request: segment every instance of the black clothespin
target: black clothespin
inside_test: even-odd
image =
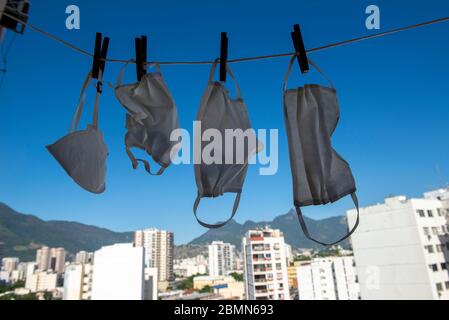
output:
[[[146,75],[147,71],[147,37],[145,36],[141,36],[140,38],[136,38],[135,41],[136,63],[136,72],[138,81],[141,81],[142,77]]]
[[[0,13],[0,26],[2,26],[17,33],[22,34],[24,33],[30,9],[30,3],[26,0],[15,1],[11,0],[6,0],[4,4],[4,8],[0,7],[0,10],[5,10],[3,11],[10,16],[2,15]],[[11,19],[9,16],[15,17]]]
[[[297,56],[298,62],[300,66],[301,72],[303,74],[307,73],[309,70],[309,64],[306,51],[303,40],[302,34],[300,28],[301,27],[297,24],[294,25],[294,30],[291,34],[294,45],[295,51]]]
[[[92,69],[92,78],[99,80],[97,84],[97,90],[100,94],[102,91],[102,84],[101,79],[99,79],[100,74],[100,70],[103,76],[104,73],[108,50],[109,44],[110,39],[107,37],[103,38],[101,33],[97,33],[96,35],[94,55]]]
[[[227,72],[228,51],[228,48],[229,40],[226,32],[222,32],[221,35],[221,43],[220,64],[220,81],[222,82],[226,82]]]

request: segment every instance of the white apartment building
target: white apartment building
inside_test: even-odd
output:
[[[57,274],[53,272],[49,271],[39,271],[27,277],[25,285],[25,288],[30,290],[30,292],[46,292],[55,290],[57,286]]]
[[[266,229],[254,230],[249,230],[243,239],[243,248],[245,271],[245,291],[247,300],[290,300],[284,238],[281,230]]]
[[[144,300],[158,300],[158,272],[157,268],[145,268],[144,275]]]
[[[208,247],[209,274],[211,277],[224,276],[233,270],[234,270],[235,254],[235,246],[221,241],[214,241]]]
[[[134,243],[136,247],[143,247],[145,250],[145,263],[146,267],[158,269],[158,281],[173,281],[174,279],[173,265],[174,243],[174,234],[171,232],[155,229],[147,229],[145,230],[140,230],[135,232],[135,236]]]
[[[63,300],[91,300],[92,284],[92,280],[93,266],[90,264],[74,264],[68,266],[65,270],[63,296]]]
[[[362,299],[373,300],[381,299],[394,300],[416,300],[449,299],[449,274],[448,270],[449,244],[449,233],[447,217],[449,208],[448,203],[445,199],[449,199],[449,189],[444,189],[426,194],[424,198],[418,199],[408,199],[404,196],[387,198],[384,203],[360,209],[361,221],[358,230],[352,237],[352,243],[360,282]],[[354,223],[356,215],[355,209],[347,212],[349,226]]]
[[[189,277],[195,275],[203,275],[207,273],[208,265],[206,258],[202,254],[194,258],[180,259],[174,261],[174,272],[176,276],[185,277]]]
[[[93,264],[93,260],[94,254],[90,252],[82,251],[81,251],[77,253],[75,257],[75,264]]]
[[[355,262],[353,257],[349,256],[347,257],[338,257],[316,258],[309,262],[302,263],[296,270],[297,280],[298,286],[299,300],[360,300],[360,288],[356,271]]]
[[[1,269],[2,271],[11,272],[17,269],[17,268],[19,264],[19,258],[11,257],[7,257],[2,259],[2,267]]]
[[[115,245],[104,247],[95,252],[92,285],[92,300],[142,300],[144,297],[144,249],[140,247],[134,247],[133,244],[115,244]]]

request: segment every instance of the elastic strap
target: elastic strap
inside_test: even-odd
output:
[[[92,80],[92,72],[89,72],[82,86],[80,94],[79,101],[78,105],[74,113],[70,127],[69,132],[74,132],[72,131],[77,130],[83,110],[85,102],[86,96],[86,91],[90,84]]]
[[[163,174],[166,168],[165,167],[161,167],[157,173],[152,173],[150,163],[147,161],[143,159],[136,159],[133,154],[129,148],[126,148],[126,152],[132,163],[134,169],[136,169],[138,168],[138,164],[139,162],[143,163],[146,171],[151,175],[155,176],[159,176]]]
[[[306,224],[300,207],[299,206],[295,206],[301,227],[305,236],[310,240],[321,245],[326,246],[332,246],[337,244],[347,239],[355,232],[359,225],[359,202],[357,197],[355,193],[354,192],[351,196],[357,210],[357,218],[354,226],[350,232],[345,236],[337,241],[336,241],[332,243],[325,243],[317,240],[311,236],[309,232]]]
[[[199,205],[201,201],[201,196],[199,193],[194,204],[194,208],[193,209],[195,217],[200,225],[206,228],[211,229],[218,229],[225,226],[227,224],[235,217],[236,213],[237,212],[241,197],[241,192],[238,192],[236,196],[231,217],[225,222],[216,224],[209,224],[202,221],[198,218],[197,211]]]
[[[131,59],[132,60],[128,60],[124,65],[118,77],[116,87],[118,87],[122,85],[123,79],[126,69],[127,66],[131,63],[135,63],[135,60]],[[157,72],[159,73],[161,72],[160,65],[160,64],[151,63],[152,64],[149,64],[150,69],[152,67],[156,67]]]
[[[229,64],[227,64],[226,67],[228,73],[234,82],[236,90],[237,95],[237,99],[241,99],[241,92],[240,88],[232,71],[229,66]],[[219,61],[219,59],[216,59],[213,64],[210,72],[209,79],[209,84],[212,84],[217,65],[218,65]]]
[[[296,55],[293,55],[290,61],[289,65],[288,70],[284,78],[283,89],[284,95],[287,89],[288,80],[290,76],[292,69],[293,66],[296,59]],[[335,87],[332,81],[317,64],[310,59],[309,58],[309,63],[328,81],[331,87],[335,89]]]

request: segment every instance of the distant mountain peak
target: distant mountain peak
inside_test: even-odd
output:
[[[274,229],[280,229],[284,234],[285,242],[296,248],[304,248],[319,249],[323,247],[307,239],[301,230],[295,210],[291,209],[288,213],[279,216],[270,221],[257,222],[249,220],[241,224],[235,221],[218,230],[209,230],[199,237],[191,241],[189,244],[194,245],[204,245],[209,244],[214,241],[222,241],[230,243],[240,247],[242,239],[248,230],[256,228],[261,228],[268,226]],[[348,229],[345,216],[329,217],[322,220],[316,220],[306,217],[305,218],[308,224],[309,231],[319,239],[317,240],[328,241],[331,239],[336,239],[347,233]],[[350,244],[346,241],[341,243],[341,247],[348,248]]]

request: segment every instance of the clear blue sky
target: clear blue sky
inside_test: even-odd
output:
[[[34,214],[44,219],[71,220],[122,231],[148,227],[157,227],[174,231],[177,244],[186,242],[206,231],[193,219],[192,207],[196,191],[192,165],[172,167],[161,177],[150,177],[142,170],[134,172],[124,151],[125,113],[110,89],[106,89],[101,101],[100,124],[110,151],[108,162],[107,191],[99,196],[85,192],[70,179],[44,147],[66,134],[82,83],[92,61],[28,29],[26,34],[17,38],[9,56],[8,73],[0,93],[0,200],[22,212]],[[382,201],[385,196],[392,194],[416,196],[449,180],[448,120],[449,116],[449,24],[445,23],[310,55],[331,77],[338,89],[343,118],[334,138],[334,146],[350,163],[357,181],[361,205],[367,205]],[[440,0],[350,1],[209,1],[86,1],[63,1],[42,0],[33,1],[30,22],[87,50],[92,50],[95,32],[100,31],[111,37],[110,57],[133,58],[135,36],[149,35],[149,58],[161,60],[212,59],[218,55],[220,31],[227,31],[230,39],[230,58],[292,51],[290,31],[294,23],[301,24],[307,48],[369,34],[364,25],[366,5],[376,3],[382,10],[381,31],[449,15],[449,2]],[[280,128],[279,173],[270,177],[259,177],[257,167],[252,167],[247,178],[237,220],[269,220],[290,210],[293,202],[290,173],[282,109],[282,81],[289,59],[282,59],[233,65],[255,128]],[[208,66],[166,66],[162,70],[178,106],[181,126],[190,130],[210,71]],[[227,217],[233,197],[204,202],[202,210],[212,222]],[[348,199],[334,205],[306,209],[305,213],[315,218],[340,215],[352,206]],[[65,30],[65,7],[75,3],[81,8],[81,31]],[[105,79],[115,81],[122,65],[108,64]],[[135,81],[135,70],[131,66],[126,81]],[[295,66],[293,84],[300,84]],[[436,175],[436,165],[439,165],[443,181]],[[308,81],[316,80],[312,72]],[[90,109],[84,119],[90,119]]]

